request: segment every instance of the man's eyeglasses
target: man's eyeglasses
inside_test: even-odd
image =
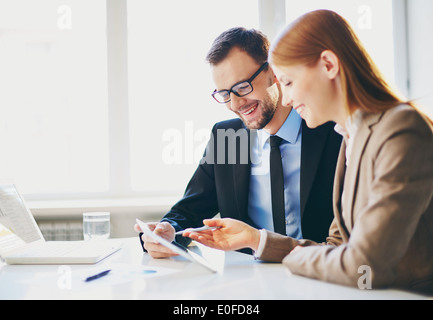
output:
[[[212,97],[219,103],[223,104],[227,103],[231,101],[230,95],[232,91],[236,96],[241,97],[246,96],[254,90],[251,82],[268,66],[268,62],[265,62],[254,74],[249,80],[240,82],[236,84],[229,90],[223,90],[219,91],[215,90],[212,94]]]

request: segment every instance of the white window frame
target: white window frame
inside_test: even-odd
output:
[[[141,213],[158,211],[163,212],[171,207],[178,198],[169,195],[149,196],[142,192],[136,192],[132,190],[130,181],[129,116],[128,85],[127,0],[107,0],[107,32],[108,80],[109,148],[110,164],[109,191],[105,193],[92,194],[54,195],[38,195],[27,200],[40,200],[31,202],[29,206],[40,216],[45,217],[55,214],[70,214],[92,209],[93,210],[101,209],[108,210],[115,208]],[[397,84],[404,94],[409,94],[407,36],[407,0],[393,0],[393,20],[402,22],[394,26],[396,77]],[[272,41],[285,24],[285,0],[259,0],[259,20],[260,28]],[[68,199],[62,203],[61,199]],[[189,182],[185,180],[185,186]]]
[[[127,41],[128,37],[127,32],[127,0],[107,0],[107,25],[108,85],[109,139],[110,172],[108,197],[120,197],[131,196],[132,190],[130,190],[129,143],[129,112],[128,89],[128,48]]]
[[[394,59],[395,81],[397,87],[405,97],[410,97],[409,65],[409,57],[408,34],[408,5],[407,0],[393,0],[393,8],[394,52]]]

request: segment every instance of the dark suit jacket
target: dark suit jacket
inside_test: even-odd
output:
[[[219,212],[222,218],[228,217],[241,220],[255,227],[254,223],[248,218],[248,200],[251,165],[249,154],[245,157],[245,143],[249,145],[250,133],[239,118],[218,123],[212,128],[212,136],[206,149],[205,155],[186,188],[183,198],[173,206],[163,219],[171,223],[177,231],[185,228],[202,226],[203,219],[212,218]],[[304,238],[322,242],[326,240],[333,217],[332,197],[333,183],[336,163],[341,143],[341,136],[334,131],[334,123],[327,123],[315,129],[309,129],[302,120],[301,174],[300,191],[302,233]],[[175,240],[186,245],[188,240],[180,236]]]

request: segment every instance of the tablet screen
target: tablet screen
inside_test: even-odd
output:
[[[152,231],[148,227],[145,223],[138,219],[136,221],[142,231],[148,236],[155,240],[162,245],[170,249],[174,252],[182,256],[191,261],[199,264],[209,270],[213,272],[217,272],[216,268],[209,264],[207,260],[198,254],[175,242],[170,242],[163,238],[157,235]]]

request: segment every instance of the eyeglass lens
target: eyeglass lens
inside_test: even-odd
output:
[[[227,90],[216,92],[213,95],[215,99],[219,102],[229,102],[231,98],[230,97],[230,92],[232,92],[236,95],[240,97],[244,96],[252,92],[254,90],[249,82],[244,82],[239,84],[238,84],[231,89],[231,91]]]
[[[217,102],[222,103],[227,103],[231,100],[230,95],[231,91],[232,92],[239,97],[242,97],[252,92],[253,88],[251,83],[257,76],[268,64],[266,61],[248,81],[246,81],[242,82],[235,85],[229,90],[227,90],[215,91],[212,95]]]

